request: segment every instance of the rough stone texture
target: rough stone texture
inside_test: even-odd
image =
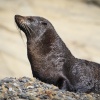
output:
[[[26,76],[32,77],[31,70],[27,57],[26,50],[26,44],[25,39],[23,43],[23,41],[20,37],[19,32],[16,27],[14,20],[14,16],[15,14],[39,16],[45,17],[47,19],[51,21],[58,33],[71,51],[76,57],[83,58],[90,60],[95,61],[100,63],[100,9],[99,7],[95,5],[91,5],[82,1],[83,0],[0,0],[0,78],[3,78],[7,76],[11,76],[15,77]]]
[[[50,85],[42,82],[34,78],[32,79],[27,77],[23,77],[18,79],[10,77],[11,78],[5,78],[1,80],[0,81],[0,100],[100,100],[100,96],[99,94],[89,93],[91,94],[79,93],[75,93],[62,90],[60,90],[56,87],[54,85]]]

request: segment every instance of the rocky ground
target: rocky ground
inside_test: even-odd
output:
[[[56,87],[54,85],[50,85],[42,82],[34,78],[32,79],[27,77],[23,77],[18,79],[10,77],[11,78],[5,78],[1,80],[0,81],[0,100],[100,100],[100,96],[99,94],[89,93],[91,94],[79,93],[75,93],[62,90],[60,90]]]

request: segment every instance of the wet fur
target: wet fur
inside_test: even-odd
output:
[[[64,43],[58,35],[55,30],[51,23],[47,20],[41,17],[30,16],[26,17],[25,17],[17,15],[15,17],[15,21],[18,27],[25,33],[27,40],[27,50],[28,58],[30,62],[32,70],[33,76],[39,79],[44,82],[58,86],[60,89],[64,89],[69,91],[80,92],[87,92],[87,93],[91,92],[100,93],[100,64],[97,64],[97,63],[84,60],[75,58],[71,53]]]

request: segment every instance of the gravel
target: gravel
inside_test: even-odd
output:
[[[88,94],[84,93],[75,93],[62,90],[58,89],[56,86],[44,83],[34,78],[32,79],[27,77],[23,77],[18,79],[10,77],[11,78],[5,78],[1,80],[0,81],[0,100],[100,100],[100,95],[98,94],[92,93]]]

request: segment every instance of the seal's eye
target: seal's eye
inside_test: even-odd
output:
[[[46,22],[42,22],[41,21],[42,25],[47,26],[47,23]]]
[[[27,19],[32,22],[33,20],[34,19],[30,17],[30,18]]]

